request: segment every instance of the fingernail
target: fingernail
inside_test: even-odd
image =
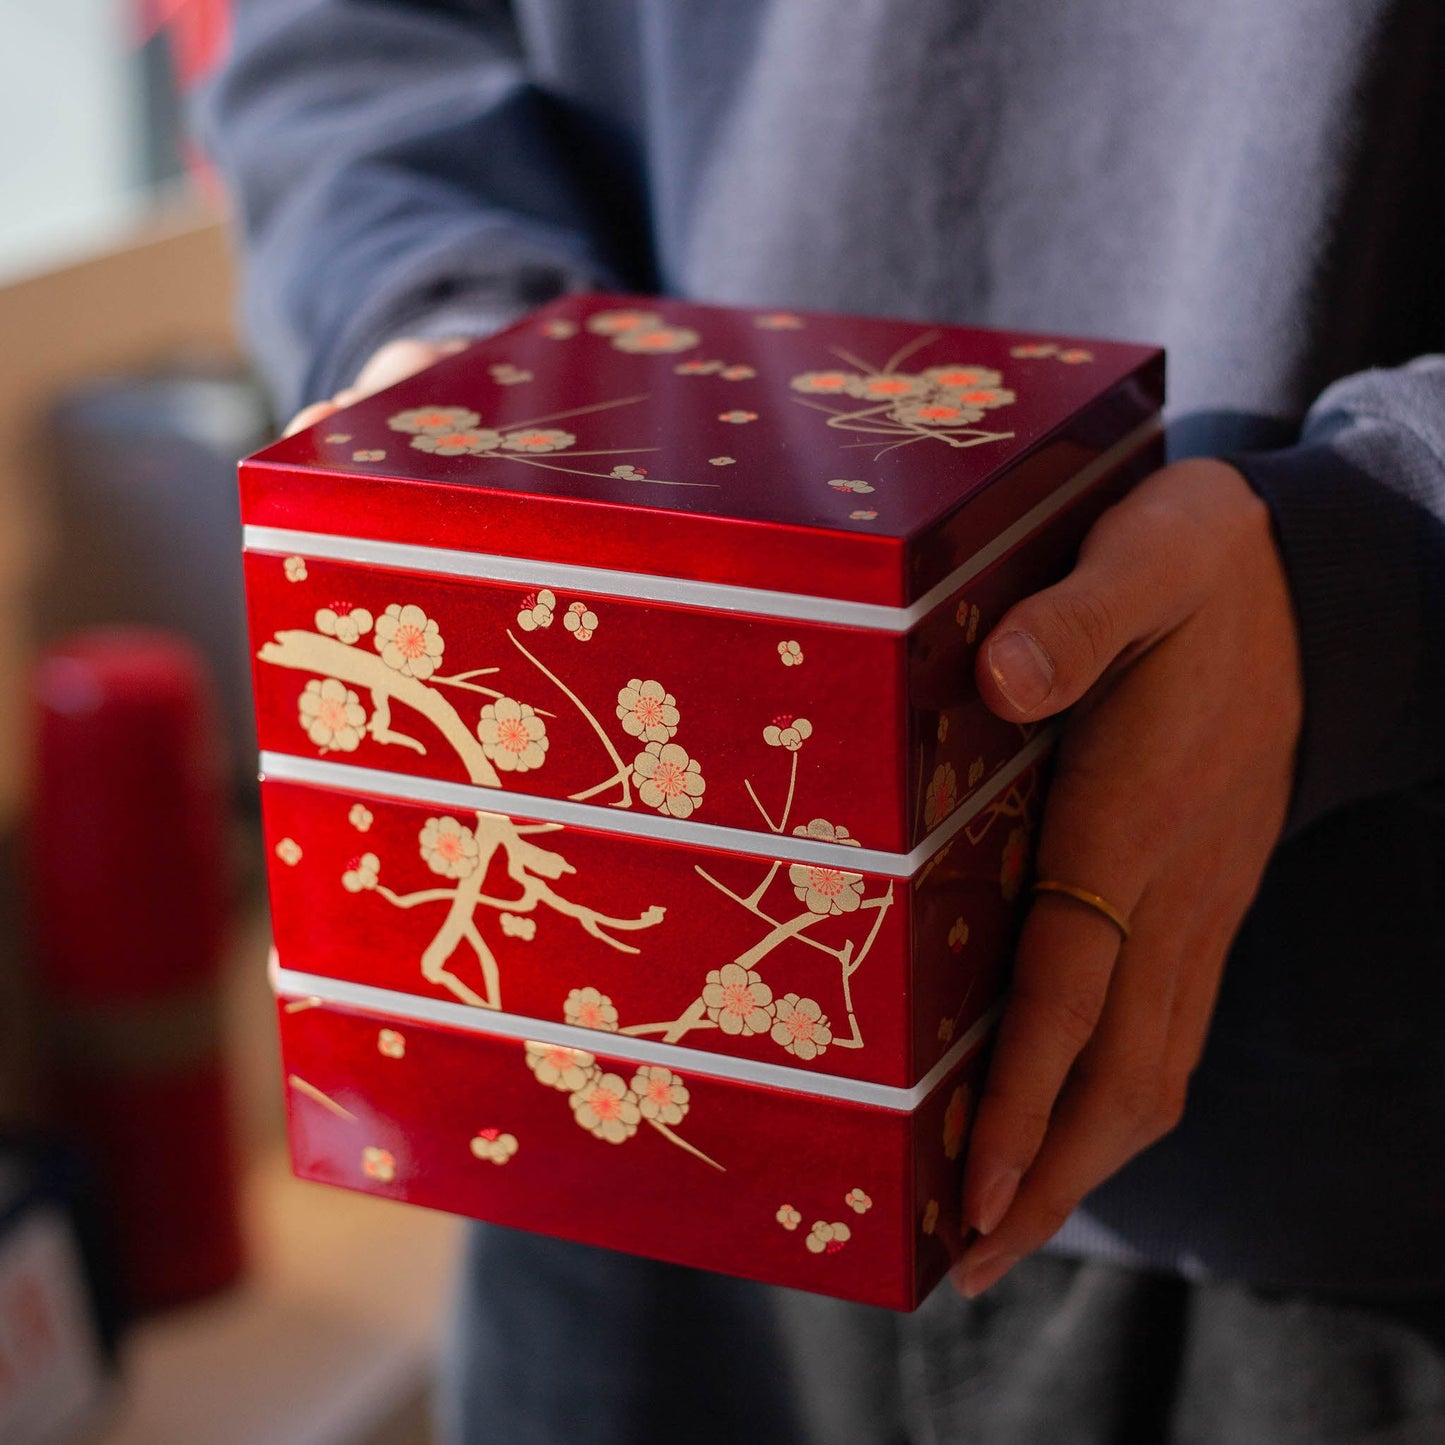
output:
[[[1032,711],[1046,700],[1052,690],[1055,668],[1052,659],[1036,638],[1024,631],[1012,631],[997,637],[989,644],[987,662],[990,673],[998,687],[1010,704],[1022,712]]]
[[[997,1283],[1018,1261],[1018,1256],[1005,1254],[983,1259],[954,1273],[954,1281],[960,1292],[970,1299],[975,1299]]]
[[[1021,1178],[1020,1172],[1010,1167],[998,1171],[981,1191],[979,1198],[979,1206],[974,1223],[980,1234],[986,1236],[996,1228],[1006,1214],[1016,1195]]]

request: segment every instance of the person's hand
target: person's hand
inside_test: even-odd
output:
[[[1011,608],[979,649],[976,681],[990,710],[1014,721],[1043,719],[1077,703],[1065,725],[1038,841],[1038,876],[1099,894],[1131,921],[1128,942],[1101,912],[1059,894],[1037,894],[1021,935],[1010,996],[970,1140],[963,1190],[964,1222],[979,1232],[951,1272],[961,1292],[975,1297],[1058,1230],[1080,1199],[1180,1121],[1191,1072],[1202,1051],[1229,946],[1256,892],[1286,815],[1302,709],[1298,645],[1292,607],[1265,507],[1236,470],[1221,462],[1193,459],[1159,470],[1096,522],[1071,576]]]
[[[295,415],[281,434],[289,436],[326,418],[342,408],[399,382],[467,346],[467,341],[461,338],[427,341],[410,338],[400,338],[387,343],[377,350],[364,365],[353,383],[329,399],[310,404]]]

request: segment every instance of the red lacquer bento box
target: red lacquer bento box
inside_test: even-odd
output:
[[[295,1161],[303,1174],[591,1241],[907,1308],[941,1273],[957,1223],[958,1142],[1016,918],[1048,740],[989,715],[971,682],[975,647],[1011,602],[1062,574],[1092,518],[1160,460],[1161,354],[1146,347],[589,295],[569,298],[246,461],[241,478],[258,725]],[[805,1215],[805,1258],[743,1230],[744,1198],[783,1236]],[[558,1100],[537,1089],[542,1048],[576,1052],[587,1064],[548,1063]],[[626,1207],[577,1210],[574,1190],[615,1191]],[[512,1100],[494,1120],[442,1098]],[[827,1185],[816,1204],[790,1198],[789,1178]],[[733,1223],[737,1248],[719,1249],[710,1214]],[[544,1195],[542,1176],[565,1182],[572,1208]],[[859,1244],[866,1213],[888,1263]],[[677,1147],[597,1148],[653,1135]]]

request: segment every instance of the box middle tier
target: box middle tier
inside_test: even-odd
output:
[[[274,934],[281,965],[334,981],[518,1015],[820,1074],[912,1088],[995,1003],[1018,921],[1032,832],[1041,808],[1048,736],[1038,736],[957,809],[926,848],[895,855],[853,845],[841,829],[816,818],[801,834],[740,831],[558,804],[501,813],[490,791],[274,754],[263,757],[263,799]]]

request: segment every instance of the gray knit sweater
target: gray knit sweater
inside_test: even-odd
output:
[[[207,138],[233,188],[244,239],[249,330],[284,409],[332,392],[389,336],[485,330],[562,288],[598,285],[730,303],[835,309],[1158,341],[1171,353],[1171,437],[1176,453],[1229,453],[1271,506],[1299,617],[1306,676],[1306,723],[1290,827],[1231,957],[1213,1028],[1182,1125],[1089,1198],[1053,1247],[1185,1271],[1300,1285],[1380,1289],[1445,1288],[1445,549],[1445,358],[1445,255],[1445,5],[1428,0],[514,0],[239,0],[234,57],[206,101]]]

